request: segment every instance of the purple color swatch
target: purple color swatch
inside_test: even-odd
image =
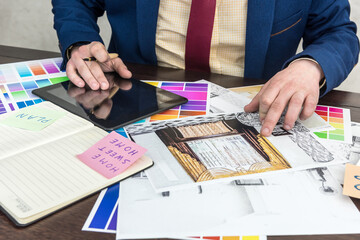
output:
[[[167,86],[184,86],[184,83],[169,82],[163,82],[162,85],[162,87]]]
[[[195,110],[200,111],[198,110],[205,111],[206,111],[206,105],[204,106],[189,105],[185,104],[186,105],[182,105],[182,110]]]
[[[8,104],[11,110],[12,111],[16,110],[15,109],[12,103],[10,103]]]
[[[7,112],[4,105],[0,99],[0,114],[6,113]]]
[[[207,88],[194,87],[186,86],[185,89],[185,91],[195,91],[206,92],[207,90]]]
[[[50,61],[43,61],[42,64],[45,69],[46,70],[48,74],[51,74],[60,72],[56,66]]]
[[[20,91],[24,90],[21,84],[19,83],[12,83],[14,84],[9,84],[7,85],[10,91],[13,92]]]
[[[193,87],[202,87],[207,88],[208,86],[208,84],[206,83],[186,83],[186,86]]]

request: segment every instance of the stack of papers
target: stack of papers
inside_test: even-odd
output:
[[[291,131],[283,131],[281,121],[271,137],[263,138],[258,135],[261,125],[256,114],[246,114],[242,110],[259,88],[235,89],[237,93],[202,80],[211,86],[209,115],[184,118],[168,121],[140,123],[126,127],[126,132],[139,144],[149,149],[148,155],[154,160],[154,167],[102,192],[82,230],[117,233],[116,239],[154,238],[209,239],[266,239],[266,235],[342,234],[351,233],[359,233],[360,213],[349,197],[343,195],[339,180],[343,178],[345,163],[358,161],[360,156],[356,149],[360,147],[360,124],[350,122],[350,110],[326,106],[318,106],[317,111],[309,120],[297,123]],[[98,218],[100,212],[104,213],[106,205],[107,218]]]

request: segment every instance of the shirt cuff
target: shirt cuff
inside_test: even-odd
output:
[[[77,42],[71,45],[67,48],[65,52],[66,54],[65,53],[67,60],[68,62],[71,57],[71,50],[75,47],[85,45],[90,43],[91,42],[82,41],[81,42]]]

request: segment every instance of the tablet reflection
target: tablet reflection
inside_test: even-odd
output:
[[[153,111],[158,108],[155,90],[148,89],[144,92],[138,87],[137,80],[131,79],[122,79],[118,74],[112,73],[106,73],[105,76],[109,82],[109,90],[91,90],[88,86],[81,88],[69,83],[68,94],[69,96],[75,99],[86,112],[90,118],[93,118],[107,120],[118,119],[120,114],[124,116],[127,115],[135,117],[141,113],[143,108],[149,110],[149,108]]]

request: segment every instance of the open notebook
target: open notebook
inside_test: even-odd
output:
[[[111,179],[107,179],[77,159],[76,155],[83,152],[105,136],[107,132],[95,126],[91,123],[48,102],[44,102],[30,107],[48,108],[66,112],[66,115],[41,131],[37,132],[19,129],[0,124],[0,204],[3,211],[19,226],[25,226],[89,195],[138,172],[152,165],[152,160],[144,155],[124,172]],[[3,114],[0,118],[5,118],[7,114]]]

